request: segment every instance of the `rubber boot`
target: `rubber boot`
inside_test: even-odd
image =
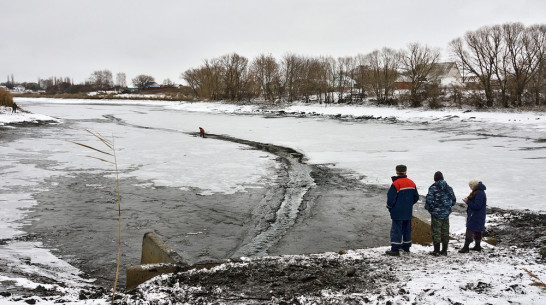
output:
[[[440,243],[433,243],[434,251],[429,253],[434,256],[439,256],[440,254]]]
[[[442,248],[440,252],[440,256],[441,255],[447,256],[448,245],[448,241],[443,241],[442,244]]]
[[[398,250],[394,251],[390,250],[387,250],[386,253],[387,255],[392,256],[400,256],[400,252]]]
[[[463,247],[464,248],[462,248],[457,252],[462,253],[468,253],[469,251],[469,247],[470,241],[465,241],[465,243]]]
[[[482,248],[480,245],[481,241],[482,240],[475,240],[475,245],[472,249],[471,247],[470,250],[475,251],[481,252]]]

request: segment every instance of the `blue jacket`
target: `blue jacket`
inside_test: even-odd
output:
[[[438,219],[447,219],[452,211],[451,209],[456,203],[456,198],[453,191],[452,187],[449,186],[445,180],[439,180],[430,186],[427,194],[424,208],[434,217]]]
[[[393,181],[387,195],[387,206],[392,220],[412,220],[413,205],[419,200],[419,195],[417,191],[415,183],[405,175],[403,176],[394,176],[390,179]]]
[[[467,202],[467,222],[466,227],[471,230],[477,232],[483,232],[485,228],[486,211],[486,207],[487,199],[485,191],[486,186],[480,182],[473,190]]]

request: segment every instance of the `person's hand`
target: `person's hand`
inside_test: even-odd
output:
[[[463,200],[462,198],[463,202],[467,203],[468,199],[469,198],[463,198]]]

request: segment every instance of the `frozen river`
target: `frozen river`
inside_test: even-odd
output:
[[[163,102],[121,105],[85,101],[31,100],[20,99],[17,103],[24,109],[59,119],[54,125],[0,127],[0,167],[2,171],[2,223],[0,253],[3,263],[0,280],[33,273],[70,282],[82,281],[78,268],[104,284],[111,280],[115,259],[117,226],[112,166],[85,156],[92,153],[70,142],[77,141],[94,146],[100,146],[85,130],[91,130],[115,139],[120,173],[124,243],[123,265],[138,264],[142,234],[155,230],[191,262],[245,255],[313,253],[351,248],[373,247],[388,244],[388,213],[384,208],[386,191],[396,164],[408,164],[408,175],[416,182],[421,195],[425,195],[435,171],[441,170],[460,201],[468,192],[467,182],[472,179],[482,180],[488,187],[489,205],[505,208],[545,210],[542,198],[544,193],[546,134],[544,116],[530,114],[481,118],[479,113],[410,114],[391,108],[391,114],[355,113],[355,108],[294,107],[285,111],[300,114],[284,116],[277,112],[260,112],[242,107],[238,111],[253,115],[233,114],[233,109],[208,104],[172,103]],[[195,136],[200,125],[212,135],[205,139]],[[303,164],[290,157],[293,152],[303,154]],[[454,221],[456,229],[462,230],[461,221]]]

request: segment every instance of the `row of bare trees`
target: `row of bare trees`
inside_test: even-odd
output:
[[[385,104],[396,102],[396,80],[402,79],[409,87],[403,99],[415,107],[421,106],[423,102],[437,96],[441,90],[437,73],[433,70],[440,59],[440,50],[418,43],[410,43],[404,50],[395,50],[387,47],[362,55],[334,58],[329,56],[311,57],[288,53],[278,60],[270,54],[261,54],[250,61],[241,55],[234,53],[211,59],[205,59],[200,67],[188,69],[180,75],[186,81],[196,98],[214,100],[248,100],[260,98],[270,102],[279,99],[290,101],[299,100],[308,101],[312,98],[322,102],[328,102],[360,99],[365,95],[374,96],[379,103]],[[454,39],[449,45],[450,54],[457,64],[465,82],[474,94],[461,95],[475,99],[477,95],[484,106],[521,106],[532,102],[537,105],[543,104],[546,87],[545,51],[546,47],[546,25],[535,25],[527,27],[520,23],[510,23],[501,25],[483,27],[475,31],[469,31],[461,38]],[[460,97],[465,86],[452,90]]]
[[[180,76],[191,88],[196,98],[215,100],[221,99],[234,100],[248,100],[260,97],[269,102],[279,99],[309,101],[312,97],[323,102],[343,101],[348,98],[359,99],[373,93],[379,102],[386,103],[392,99],[395,89],[394,84],[397,77],[402,73],[408,74],[412,82],[411,94],[416,101],[424,83],[431,71],[431,66],[439,61],[440,51],[417,43],[408,44],[408,49],[400,51],[388,48],[374,51],[366,55],[361,55],[335,58],[327,56],[311,57],[288,53],[278,60],[269,54],[260,54],[251,61],[236,53],[228,54],[218,58],[206,59],[200,67],[188,69]]]
[[[426,101],[430,105],[443,94],[435,67],[440,60],[440,49],[417,43],[411,43],[401,51],[386,47],[366,54],[334,58],[330,56],[313,57],[289,53],[278,59],[269,54],[260,54],[251,60],[236,53],[231,53],[214,59],[205,59],[199,67],[186,70],[180,76],[189,86],[183,89],[185,97],[190,89],[195,99],[249,101],[255,99],[262,99],[269,102],[278,100],[295,101],[339,102],[359,100],[371,95],[379,104],[392,104],[400,101],[407,102],[412,106],[419,107]],[[458,104],[464,97],[474,104],[492,107],[515,107],[546,104],[546,24],[526,26],[520,23],[506,23],[506,24],[482,27],[450,42],[448,49],[452,61],[456,62],[462,76],[463,84],[462,88],[452,87],[450,92]],[[113,74],[108,70],[100,70],[92,73],[85,84],[76,85],[68,78],[39,80],[35,87],[45,89],[49,93],[70,93],[90,91],[105,91],[113,89],[125,89],[127,85],[125,73],[117,73],[114,83]],[[142,73],[131,80],[135,88],[144,89],[154,78]],[[402,82],[406,92],[402,95],[395,95]],[[9,88],[14,87],[13,74],[5,84]],[[168,79],[163,82],[163,86],[174,87],[174,83]]]
[[[86,85],[90,85],[94,90],[101,91],[105,91],[115,89],[124,89],[127,87],[127,83],[126,74],[121,72],[116,74],[115,83],[114,81],[112,73],[110,70],[99,70],[93,72],[86,82]],[[154,77],[146,74],[140,74],[133,78],[131,82],[137,89],[141,90],[146,88],[147,84],[155,82]],[[171,86],[175,85],[169,79],[165,79],[164,84]]]
[[[99,91],[104,91],[114,89],[124,89],[127,87],[127,83],[126,74],[121,72],[116,74],[116,79],[114,83],[113,79],[112,72],[108,70],[100,70],[98,71],[94,71],[86,82],[86,84],[92,86],[93,89]],[[135,77],[131,79],[131,83],[138,89],[141,90],[145,89],[148,84],[155,82],[155,77],[145,74],[140,74]],[[168,78],[163,81],[162,86],[167,87],[174,87],[177,85]]]
[[[486,106],[522,106],[526,104],[533,104],[537,105],[544,104],[544,96],[546,92],[546,25],[534,25],[526,27],[521,23],[506,23],[506,24],[482,27],[475,31],[469,31],[461,38],[457,38],[450,43],[450,51],[457,60],[465,76],[475,78],[479,83],[479,89],[483,90]]]

